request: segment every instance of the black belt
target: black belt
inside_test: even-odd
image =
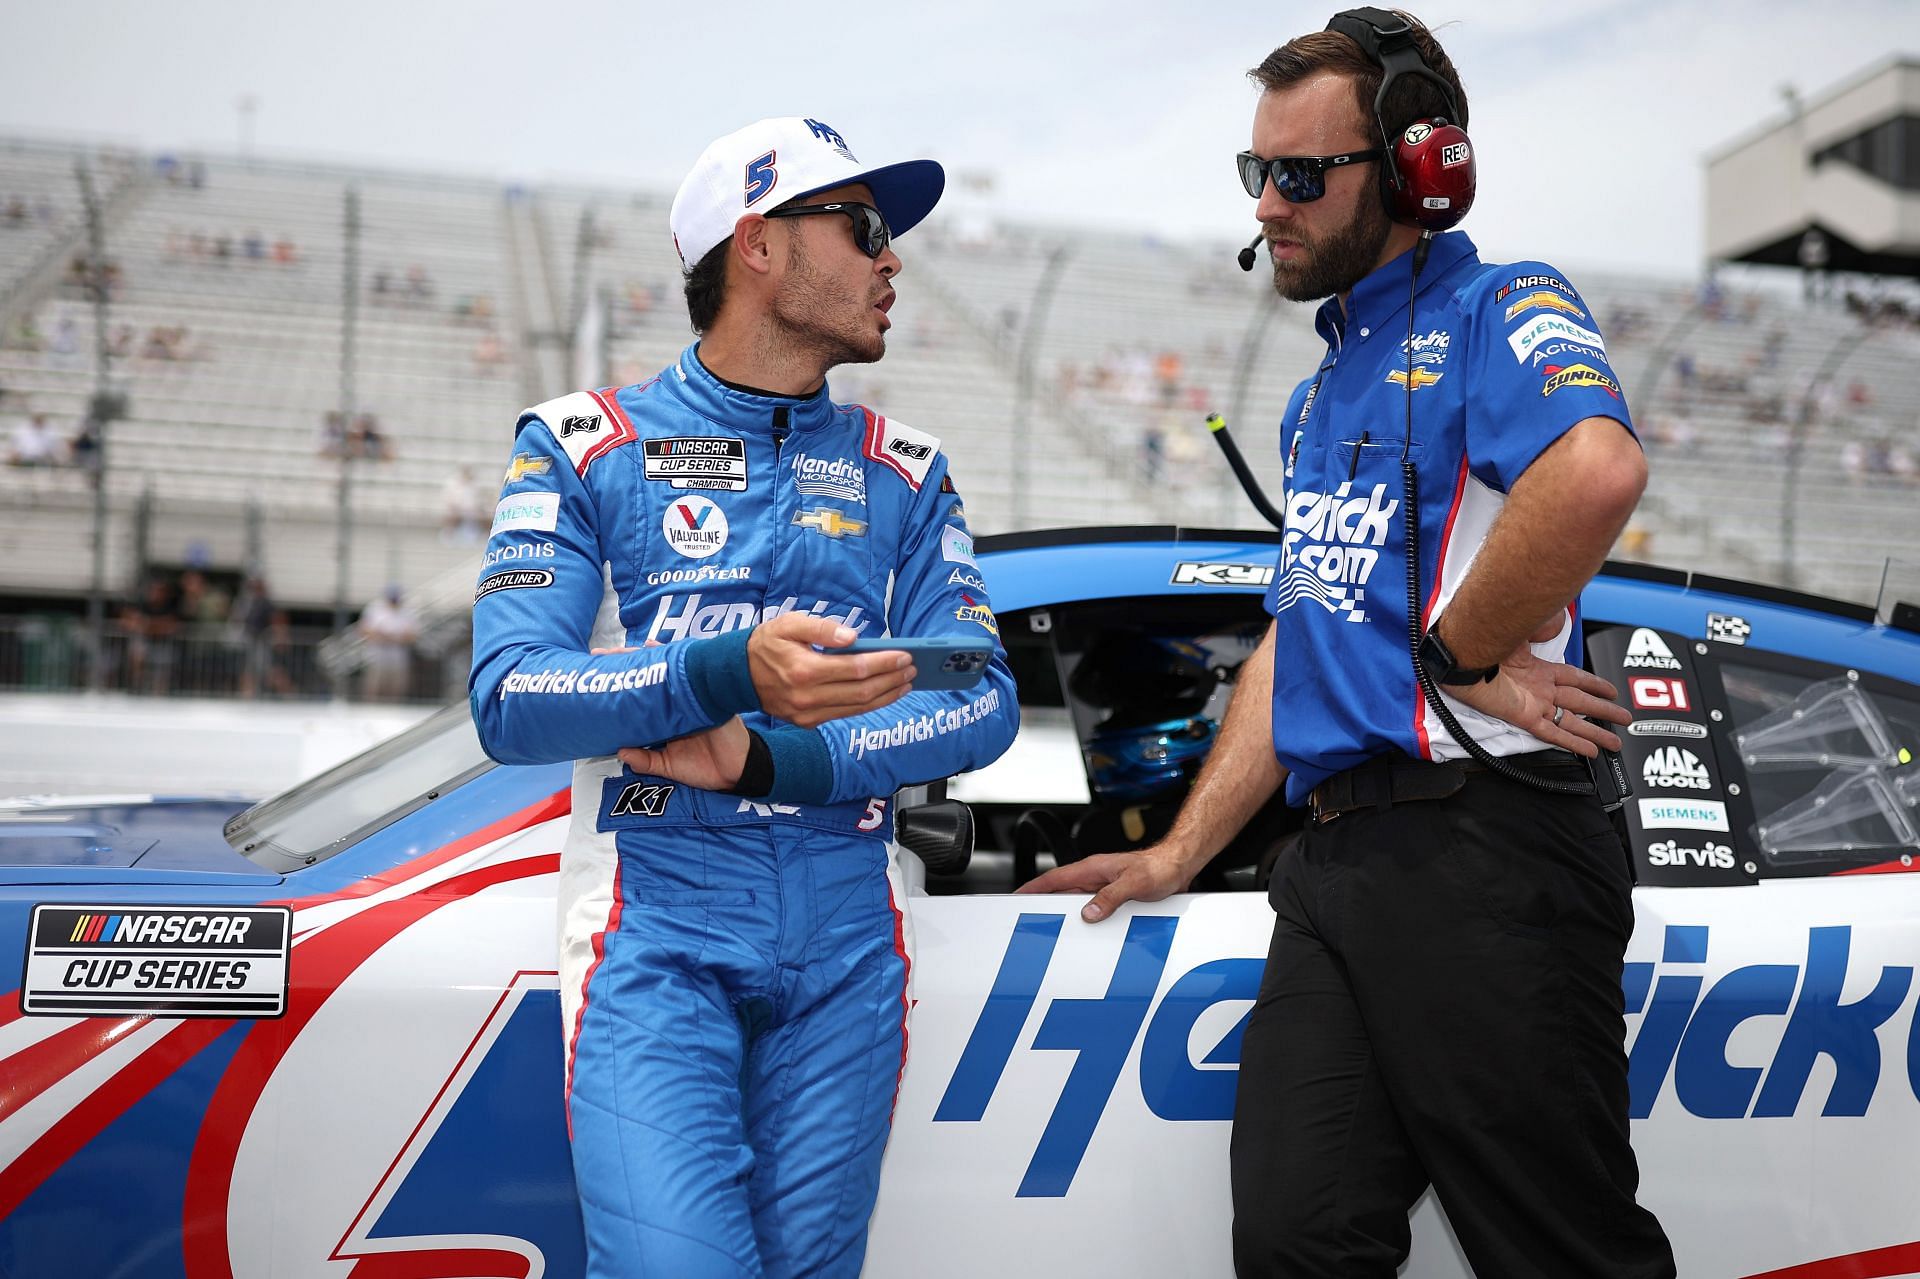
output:
[[[1384,811],[1397,803],[1443,799],[1455,794],[1466,784],[1468,774],[1490,772],[1487,766],[1474,759],[1427,761],[1400,754],[1381,755],[1324,780],[1308,796],[1312,824],[1324,824],[1347,812],[1368,808]],[[1585,769],[1584,761],[1573,753],[1557,748],[1504,757],[1518,768],[1531,772],[1546,769]]]

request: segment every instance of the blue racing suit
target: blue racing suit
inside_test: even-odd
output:
[[[908,929],[890,874],[891,797],[898,787],[980,767],[1002,753],[1017,730],[1018,704],[960,503],[937,439],[855,405],[763,394],[716,379],[694,348],[642,385],[562,396],[523,414],[476,594],[470,703],[483,746],[506,764],[575,760],[571,826],[560,870],[561,979],[570,1131],[593,1276],[857,1275],[906,1046]],[[864,636],[956,636],[991,644],[996,657],[980,683],[962,692],[912,692],[886,709],[804,730],[762,712],[745,659],[750,627],[794,609],[838,619]],[[613,753],[698,732],[738,714],[763,739],[772,789],[749,796],[712,792],[626,770]]]

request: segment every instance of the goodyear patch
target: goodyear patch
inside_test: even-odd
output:
[[[289,965],[291,909],[283,907],[191,907],[41,904],[33,908],[21,995],[22,1014],[42,1016],[130,1016],[276,1018],[285,1012]]]

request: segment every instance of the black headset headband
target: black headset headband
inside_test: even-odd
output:
[[[1426,64],[1414,40],[1411,24],[1399,14],[1373,7],[1363,7],[1337,13],[1329,22],[1325,30],[1345,35],[1359,45],[1369,58],[1381,66],[1384,74],[1375,98],[1374,113],[1383,143],[1391,149],[1394,134],[1388,128],[1384,110],[1388,92],[1401,76],[1411,76],[1427,80],[1438,88],[1447,106],[1449,123],[1464,127],[1451,86]]]

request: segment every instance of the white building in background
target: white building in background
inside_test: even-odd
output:
[[[1897,55],[1804,102],[1795,102],[1790,115],[1710,154],[1707,160],[1706,244],[1709,259],[1920,277],[1920,59]]]

